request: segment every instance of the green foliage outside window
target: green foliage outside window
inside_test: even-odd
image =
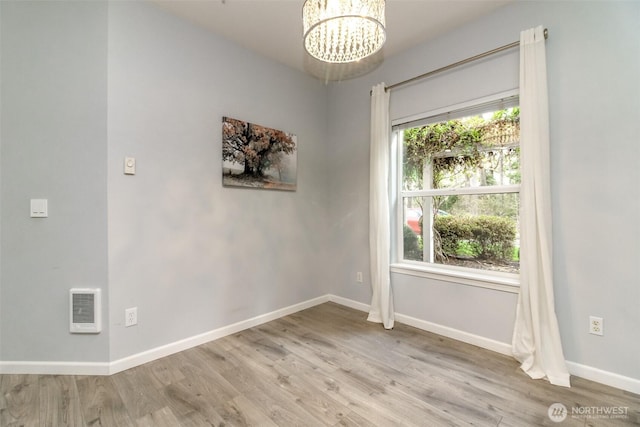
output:
[[[421,239],[415,234],[411,228],[404,224],[403,231],[403,241],[404,245],[403,249],[404,253],[404,258],[411,260],[422,260],[423,256],[423,248],[420,241]]]
[[[516,222],[509,218],[493,216],[436,216],[434,224],[434,228],[439,238],[440,250],[436,250],[437,255],[446,259],[450,256],[467,256],[475,259],[507,262],[514,261],[514,242],[516,235]]]
[[[423,172],[426,164],[432,164],[433,177],[432,188],[440,188],[444,178],[448,175],[468,176],[479,169],[490,169],[494,152],[504,148],[519,140],[519,108],[496,111],[490,119],[486,120],[479,116],[437,123],[431,125],[407,129],[404,132],[404,153],[403,186],[409,190],[423,188]],[[519,149],[517,146],[507,151],[507,161],[511,170],[509,178],[514,183],[520,183],[519,162]]]
[[[520,126],[519,107],[496,111],[490,116],[476,116],[436,123],[404,130],[403,153],[403,190],[408,191],[435,189],[450,189],[521,184],[519,137]],[[425,215],[430,208],[433,221],[432,244],[431,249],[437,263],[462,265],[463,260],[474,260],[518,268],[519,251],[517,247],[519,199],[517,195],[488,192],[479,196],[461,196],[453,194],[424,197],[408,197],[405,202],[407,208],[420,208]],[[404,259],[423,260],[423,240],[404,226]],[[422,217],[419,224],[422,231]]]

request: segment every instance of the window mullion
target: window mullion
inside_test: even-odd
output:
[[[520,184],[513,184],[515,185],[510,185],[474,187],[457,188],[435,189],[413,190],[404,190],[400,193],[402,197],[422,197],[450,195],[464,195],[487,194],[512,193],[516,193],[520,191]]]

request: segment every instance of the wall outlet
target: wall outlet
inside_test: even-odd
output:
[[[590,316],[589,319],[589,333],[591,334],[598,335],[602,336],[604,331],[603,326],[603,318],[598,317],[594,316]]]
[[[363,283],[363,273],[361,272],[357,272],[356,275],[356,281],[359,283]]]
[[[137,324],[137,307],[133,307],[125,310],[125,327],[128,327],[133,326]]]

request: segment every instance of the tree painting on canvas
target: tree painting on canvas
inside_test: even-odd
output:
[[[222,130],[223,185],[295,191],[296,187],[297,167],[297,137],[293,134],[232,118],[223,117]]]

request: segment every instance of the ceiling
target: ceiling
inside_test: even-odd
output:
[[[323,80],[342,80],[367,73],[379,65],[383,60],[476,19],[513,0],[386,0],[386,18],[387,40],[382,50],[372,57],[354,64],[341,65],[321,63],[305,53],[302,41],[302,6],[305,0],[150,0],[164,9],[197,24],[236,43],[241,46],[288,66],[306,72]]]

